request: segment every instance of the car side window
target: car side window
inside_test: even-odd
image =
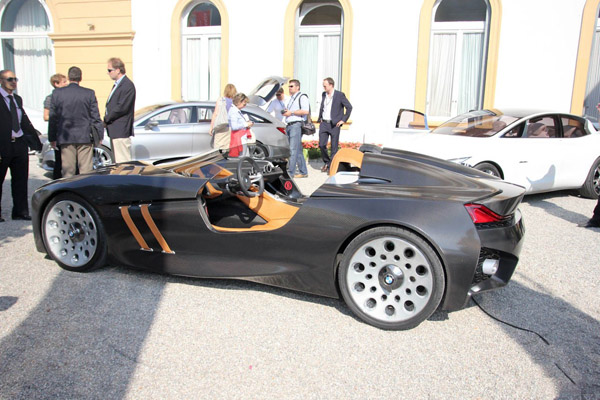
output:
[[[505,138],[518,138],[522,137],[523,132],[524,128],[524,124],[520,124],[515,127],[514,127],[509,131],[505,133],[502,137]]]
[[[562,116],[561,120],[563,132],[563,138],[575,138],[583,136],[587,134],[584,127],[584,122],[578,119],[570,118],[572,117]]]
[[[214,107],[197,107],[197,122],[201,123],[202,122],[210,122],[212,118],[212,116],[214,112]]]
[[[555,120],[552,116],[544,116],[530,119],[527,123],[526,131],[523,137],[539,139],[542,138],[553,138],[557,137],[557,130]]]
[[[160,125],[167,125],[182,124],[189,123],[190,120],[191,110],[189,107],[182,107],[178,108],[175,108],[164,111],[151,117],[149,121],[152,122],[156,122]]]

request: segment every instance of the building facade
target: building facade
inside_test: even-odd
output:
[[[84,74],[82,84],[96,90],[101,112],[112,85],[106,73],[106,60],[114,55],[124,60],[138,91],[136,108],[168,100],[214,100],[227,82],[234,83],[240,91],[249,92],[265,77],[277,75],[301,79],[303,92],[309,93],[313,114],[318,112],[323,77],[333,77],[337,89],[344,91],[354,106],[350,122],[342,134],[342,140],[385,143],[391,133],[399,108],[411,108],[426,112],[432,122],[442,121],[461,112],[477,108],[525,108],[558,110],[598,118],[595,106],[600,100],[600,51],[599,0],[409,0],[395,1],[329,0],[0,0],[2,68],[14,69],[19,79],[19,90],[29,109],[41,111],[43,99],[52,90],[48,81],[53,72],[65,73],[71,65],[81,66]]]

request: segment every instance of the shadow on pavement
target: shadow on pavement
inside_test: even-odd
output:
[[[474,297],[484,310],[503,321],[536,332],[545,338],[550,344],[545,343],[533,333],[522,331],[499,322],[500,326],[529,354],[531,359],[543,368],[546,374],[553,379],[560,394],[557,398],[599,399],[600,395],[600,322],[556,296],[531,289],[514,280],[502,290],[478,295]],[[536,281],[531,284],[540,286]]]
[[[561,191],[557,192],[554,192],[530,195],[526,196],[523,201],[533,207],[541,208],[549,214],[562,219],[573,224],[584,223],[591,217],[593,209],[593,205],[590,209],[589,215],[584,215],[571,211],[552,203],[546,200],[551,198],[564,197],[568,197],[573,196],[575,192],[571,191]]]
[[[151,326],[162,295],[165,280],[162,276],[140,273],[131,274],[108,268],[94,273],[84,274],[61,271],[38,306],[32,310],[24,321],[0,342],[0,397],[15,399],[50,398],[96,398],[117,399],[125,397],[130,382],[139,362],[140,352]]]

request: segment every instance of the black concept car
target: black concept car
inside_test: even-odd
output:
[[[33,226],[37,250],[46,253],[63,268],[74,271],[85,271],[108,264],[135,267],[162,273],[194,277],[242,279],[329,297],[343,297],[349,308],[362,320],[382,329],[407,329],[417,326],[437,309],[456,310],[463,308],[471,295],[506,285],[515,271],[524,236],[524,224],[518,207],[525,189],[468,167],[415,153],[365,146],[361,150],[341,149],[333,161],[327,181],[309,197],[303,195],[287,173],[284,161],[254,160],[250,158],[224,159],[218,151],[172,162],[129,162],[101,168],[92,173],[52,182],[40,187],[33,196]]]

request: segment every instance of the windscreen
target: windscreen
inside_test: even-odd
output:
[[[509,125],[518,120],[518,118],[509,115],[497,113],[487,110],[480,110],[462,114],[446,122],[435,129],[431,132],[438,134],[454,135],[476,137],[489,137],[494,135],[502,130]]]

